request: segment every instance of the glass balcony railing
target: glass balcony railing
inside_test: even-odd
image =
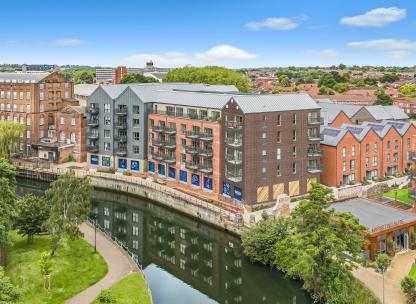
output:
[[[320,125],[324,124],[324,120],[323,117],[308,117],[308,124],[311,125]]]

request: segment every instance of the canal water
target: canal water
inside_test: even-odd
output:
[[[151,290],[154,304],[209,304],[213,303],[230,304],[255,304],[259,303],[276,304],[296,304],[311,303],[309,297],[300,287],[299,283],[286,278],[279,272],[263,266],[250,263],[243,255],[240,240],[235,236],[154,203],[134,196],[102,190],[95,190],[93,198],[93,210],[98,213],[98,223],[113,234],[138,256]],[[19,195],[30,192],[41,195],[49,184],[25,179],[18,179],[17,191]]]

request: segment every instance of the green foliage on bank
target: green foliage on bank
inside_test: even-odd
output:
[[[201,83],[209,84],[214,85],[235,85],[240,92],[248,92],[249,90],[248,81],[246,77],[243,73],[221,67],[213,66],[209,66],[205,67],[188,67],[180,68],[169,71],[165,78],[162,80],[165,82],[178,82]]]

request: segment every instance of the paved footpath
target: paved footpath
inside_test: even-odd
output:
[[[67,304],[90,304],[98,295],[102,289],[109,288],[128,274],[133,271],[137,270],[137,266],[129,259],[123,251],[107,238],[106,238],[104,234],[97,230],[97,250],[104,258],[108,266],[108,272],[105,277],[95,284],[65,302]],[[85,223],[80,226],[80,230],[84,233],[84,239],[93,246],[94,244],[94,228]]]
[[[401,291],[400,282],[409,272],[413,263],[415,262],[416,255],[416,251],[410,251],[398,254],[394,257],[390,266],[385,275],[385,304],[402,304],[406,303],[406,299],[404,293]],[[353,275],[360,280],[382,301],[383,296],[382,285],[382,278],[381,274],[376,272],[373,268],[368,268],[360,267],[353,271]]]

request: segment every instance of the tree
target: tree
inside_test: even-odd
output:
[[[379,88],[374,91],[374,95],[377,96],[383,94],[385,94],[385,90],[381,88]]]
[[[402,279],[400,283],[402,291],[407,295],[408,295],[414,292],[416,287],[416,281],[413,277],[407,276],[406,277]]]
[[[91,208],[91,203],[92,187],[89,178],[80,179],[76,177],[74,173],[70,172],[60,176],[59,179],[52,183],[50,187],[46,192],[45,195],[47,201],[51,207],[48,223],[49,228],[52,234],[51,251],[52,257],[59,246],[63,235],[66,234],[72,239],[80,237],[82,234],[78,226],[84,221]]]
[[[169,71],[165,78],[162,80],[165,82],[178,82],[201,83],[212,84],[235,85],[239,91],[244,92],[249,92],[248,80],[245,74],[243,73],[221,67],[214,66],[200,67],[188,67],[180,68]]]
[[[386,94],[379,94],[378,93],[377,98],[374,104],[377,105],[383,105],[383,106],[387,105],[391,105],[393,104],[393,100],[390,95]]]
[[[411,84],[406,84],[402,86],[399,89],[400,93],[405,94],[415,93],[416,91],[416,86],[415,86]]]
[[[12,151],[17,150],[17,146],[20,141],[20,136],[25,130],[25,126],[16,122],[12,121],[0,121],[0,157],[4,158],[9,159]]]
[[[15,212],[15,188],[16,182],[15,178],[16,174],[15,168],[4,158],[0,158],[0,258],[3,265],[5,260],[4,250],[6,246],[10,244],[8,234],[11,227],[12,222]]]
[[[45,230],[45,225],[47,220],[49,216],[49,208],[44,199],[40,197],[37,197],[31,194],[27,194],[27,195],[17,202],[17,213],[14,225],[16,229],[18,229],[20,235],[25,236],[27,235],[27,241],[30,245],[33,241],[33,236]]]
[[[94,81],[95,74],[93,70],[89,69],[80,69],[82,70],[77,70],[74,74],[75,84],[92,84]]]
[[[349,85],[346,83],[338,83],[334,86],[334,90],[340,93],[344,93],[345,92],[349,89]]]
[[[335,86],[336,82],[332,73],[326,73],[322,75],[318,83],[319,88],[320,87],[324,86],[329,88],[333,88]]]
[[[391,262],[391,261],[390,257],[386,254],[378,254],[375,261],[377,270],[382,273],[383,281],[383,287],[382,285],[383,291],[383,304],[384,304],[384,275]]]
[[[341,71],[342,70],[346,69],[347,66],[345,64],[341,63],[340,63],[338,67]]]
[[[121,79],[120,83],[122,84],[137,83],[152,83],[157,82],[159,81],[152,77],[147,77],[141,74],[137,73],[128,73]]]
[[[244,231],[241,237],[242,241],[242,245],[244,249],[244,253],[254,262],[259,262],[265,265],[273,265],[275,252],[274,245],[280,240],[285,238],[288,234],[288,226],[287,221],[281,220],[276,222],[272,219],[263,219],[255,225],[252,229]]]
[[[381,82],[385,82],[392,83],[400,79],[400,76],[394,73],[386,73],[388,74],[384,74],[380,79]]]
[[[50,278],[50,277],[52,270],[52,266],[51,253],[45,251],[41,253],[41,255],[39,261],[40,272],[44,278],[44,287],[47,292],[49,292],[51,283]]]
[[[279,77],[279,85],[285,87],[289,86],[290,84],[289,77],[287,75],[283,74],[280,76]]]
[[[0,303],[3,304],[8,304],[17,303],[21,295],[20,289],[12,284],[9,278],[9,277],[6,276],[2,267],[0,267]]]
[[[311,189],[306,197],[291,214],[291,218],[289,222],[290,232],[288,237],[276,243],[276,266],[287,273],[290,277],[300,279],[304,282],[304,288],[310,291],[312,297],[318,302],[333,303],[349,303],[348,298],[341,298],[340,295],[349,295],[352,280],[351,269],[356,266],[352,260],[360,261],[362,252],[365,242],[359,235],[366,229],[359,224],[357,219],[349,213],[336,212],[329,204],[333,197],[330,190],[314,182]],[[344,251],[348,251],[352,258],[347,258]]]

